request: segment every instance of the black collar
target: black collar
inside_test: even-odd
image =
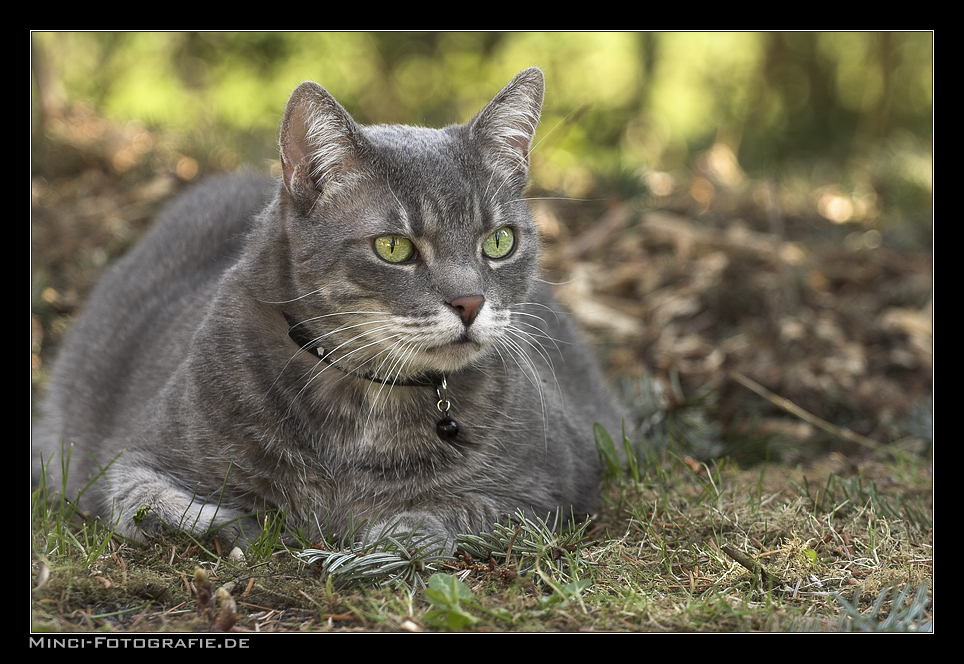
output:
[[[358,379],[390,386],[413,387],[432,387],[437,390],[444,380],[444,375],[438,372],[422,374],[406,379],[398,379],[381,378],[372,373],[358,374],[347,370],[337,365],[331,357],[331,352],[324,349],[318,341],[305,332],[304,328],[285,312],[283,314],[288,324],[288,336],[297,344],[301,350],[314,356],[344,374]]]
[[[347,375],[357,379],[391,386],[416,387],[433,387],[438,398],[437,407],[442,416],[436,423],[437,436],[444,441],[455,442],[460,430],[459,424],[449,414],[451,404],[447,395],[447,382],[444,374],[436,372],[421,375],[403,380],[398,379],[392,380],[379,378],[373,374],[359,375],[339,367],[330,357],[331,352],[326,352],[315,339],[311,338],[291,316],[283,314],[289,326],[288,335],[300,349],[317,357],[328,365]]]

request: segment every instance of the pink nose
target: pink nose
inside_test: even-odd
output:
[[[478,313],[485,301],[485,297],[478,295],[470,295],[454,299],[449,304],[461,318],[467,329],[474,321]]]

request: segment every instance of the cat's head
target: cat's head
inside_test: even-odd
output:
[[[467,124],[437,129],[403,126],[361,126],[324,89],[306,81],[295,90],[286,107],[280,140],[284,188],[279,207],[289,248],[294,291],[289,307],[301,338],[309,338],[325,349],[330,360],[345,371],[400,381],[425,372],[453,372],[492,352],[511,353],[525,334],[511,317],[532,290],[538,259],[538,239],[523,193],[528,177],[528,159],[543,98],[544,78],[534,67],[521,72]]]

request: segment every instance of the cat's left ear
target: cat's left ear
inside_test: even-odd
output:
[[[504,174],[505,178],[519,189],[524,187],[528,179],[529,162],[528,157],[539,119],[544,95],[545,80],[542,71],[535,66],[518,73],[469,124],[470,136],[480,143],[489,164]]]
[[[316,83],[308,81],[299,85],[292,94],[286,106],[280,134],[280,150],[283,178],[286,189],[306,213],[319,196],[327,195],[340,187],[349,186],[354,178],[364,175],[362,155],[367,144],[358,125],[329,92]]]

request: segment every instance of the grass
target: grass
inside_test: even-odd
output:
[[[462,538],[456,558],[420,549],[418,533],[382,533],[366,548],[335,542],[284,544],[278,516],[244,555],[219,550],[216,539],[197,541],[186,535],[168,536],[143,545],[118,538],[107,524],[81,518],[53,487],[42,487],[33,495],[32,626],[36,632],[151,632],[458,631],[487,632],[651,631],[662,632],[807,631],[932,631],[933,510],[930,464],[918,456],[880,453],[858,465],[834,455],[801,468],[772,464],[743,470],[728,460],[705,464],[666,452],[631,465],[612,465],[603,488],[605,504],[593,521],[558,528],[563,521],[516,517],[480,535]],[[607,432],[596,431],[603,455],[614,454],[615,445]]]

